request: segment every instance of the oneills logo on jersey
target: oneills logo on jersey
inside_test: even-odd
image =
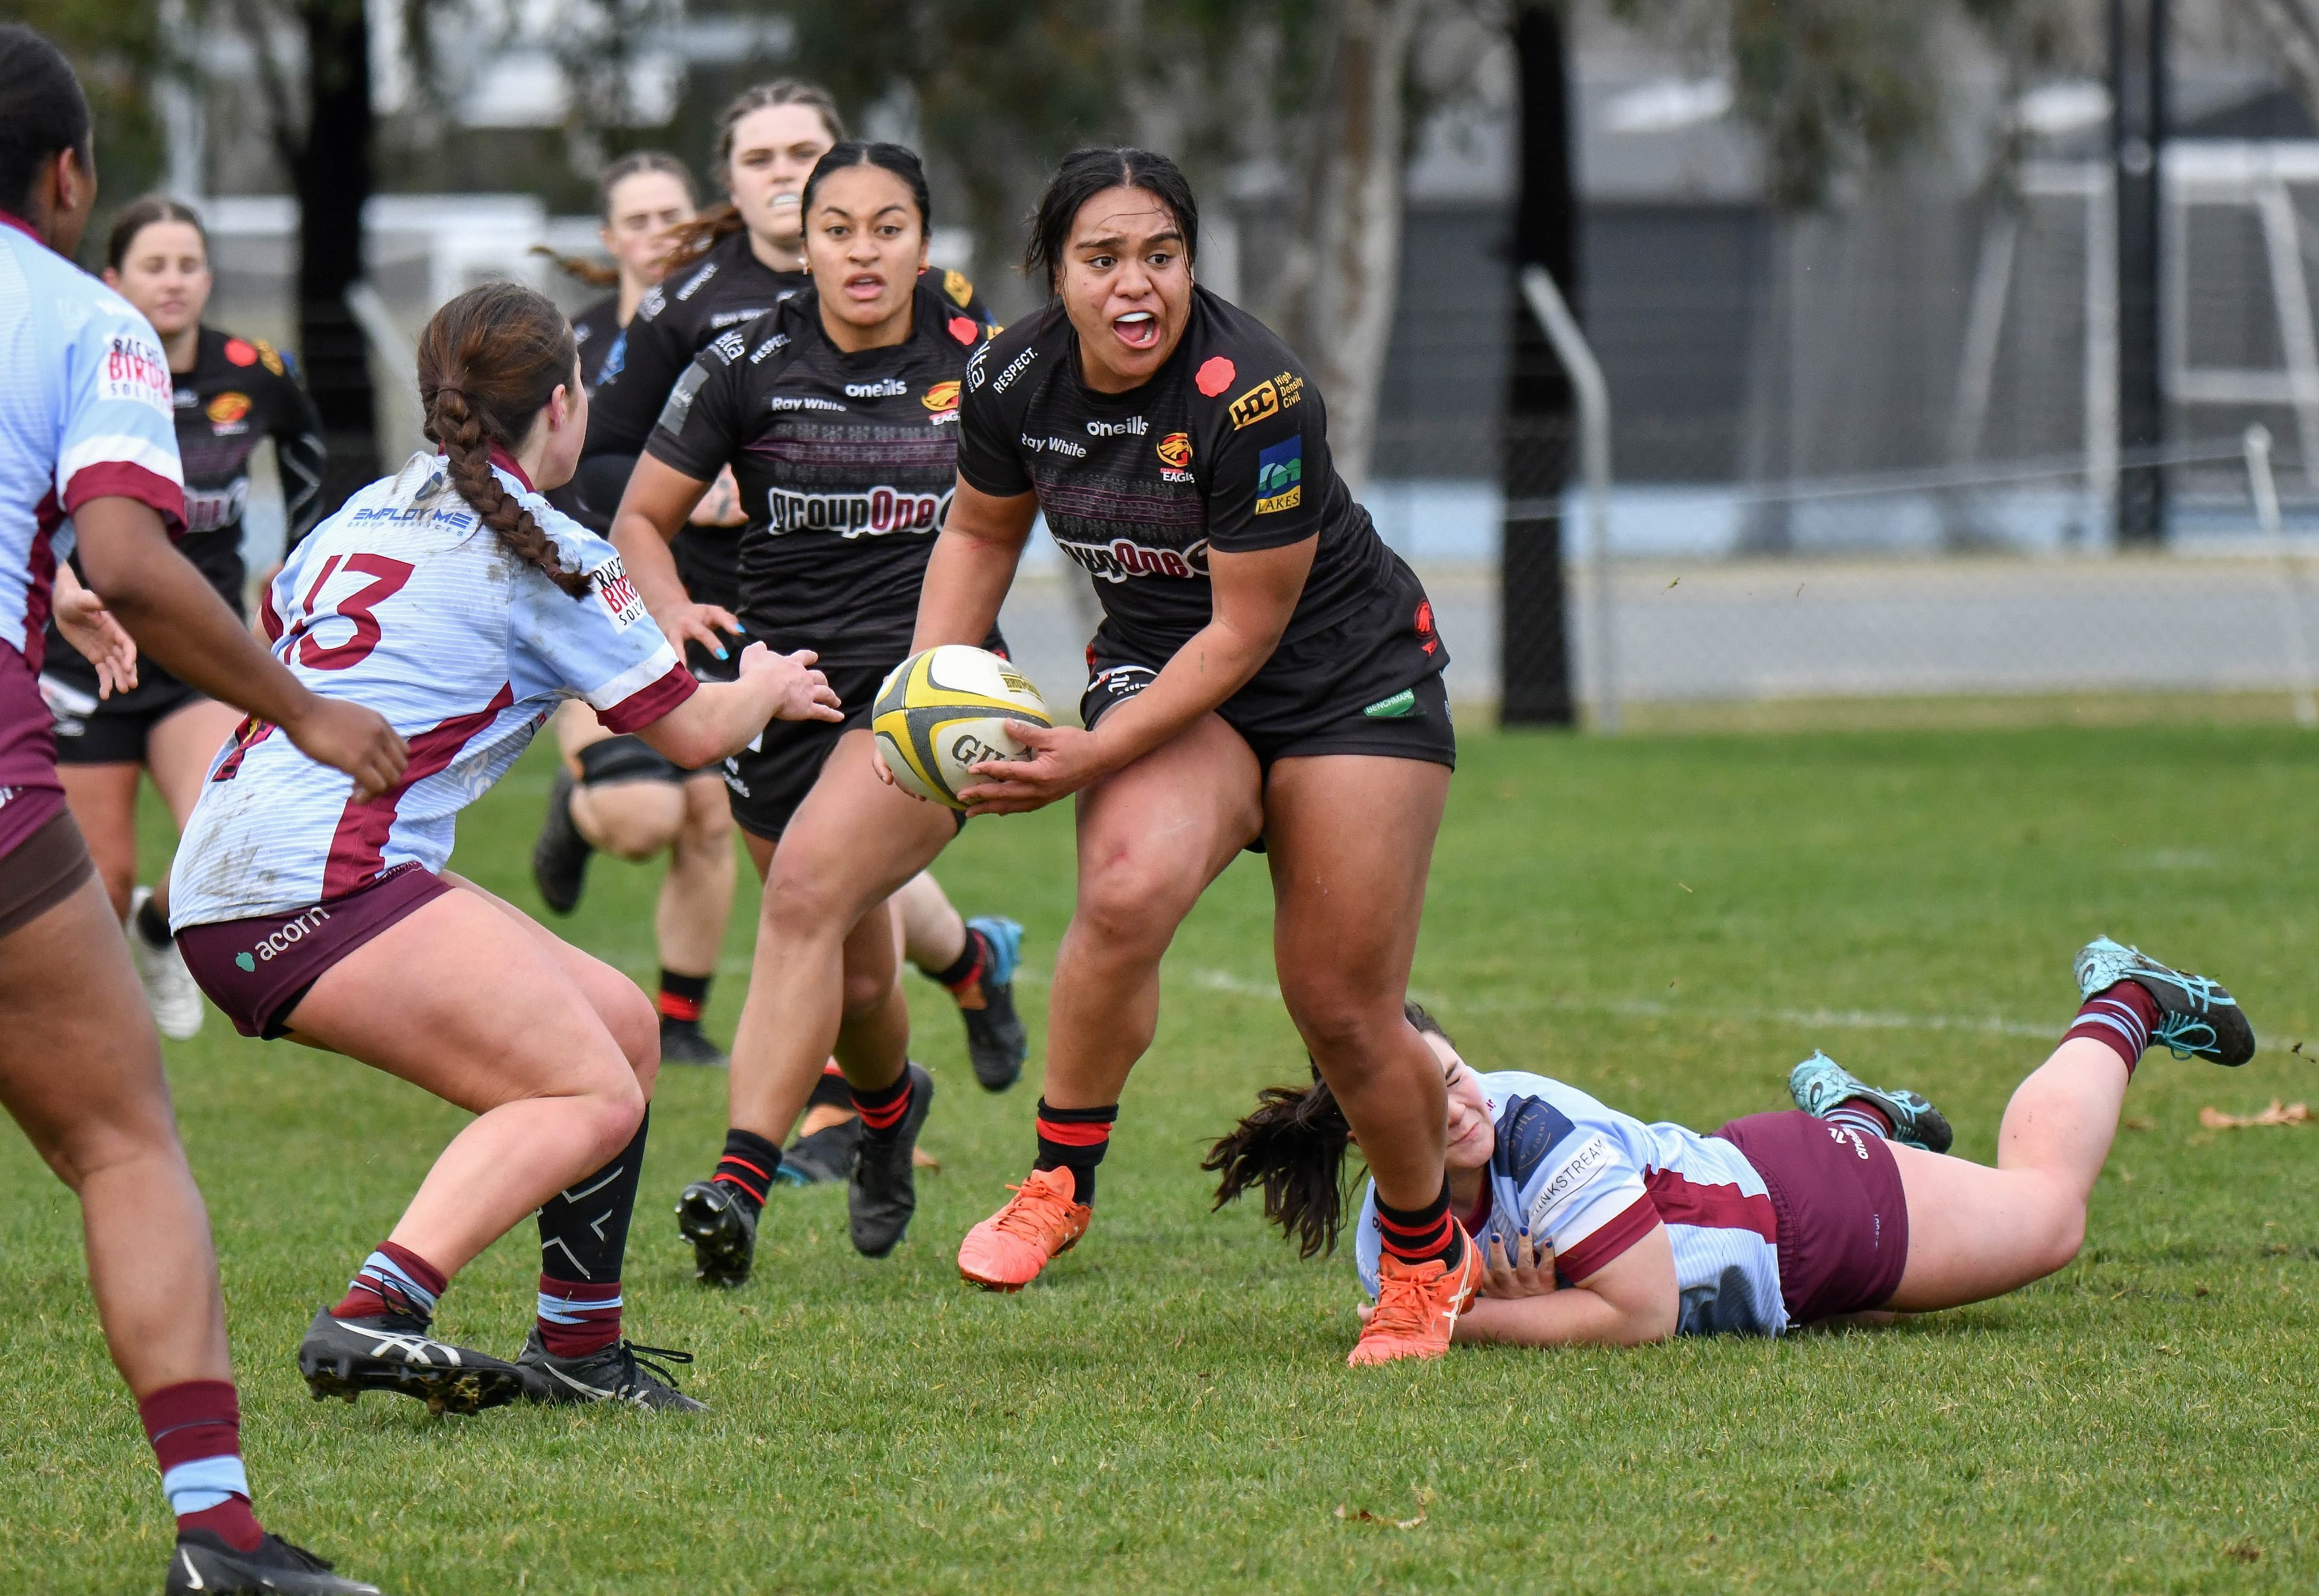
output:
[[[853,399],[870,399],[904,396],[908,392],[908,384],[904,379],[895,376],[871,383],[846,383],[844,390],[847,397]]]
[[[1096,579],[1116,583],[1136,576],[1167,577],[1187,580],[1207,576],[1207,539],[1199,539],[1183,550],[1149,547],[1123,538],[1105,544],[1081,543],[1057,537],[1056,544],[1066,555]]]
[[[1161,475],[1163,480],[1175,482],[1189,482],[1195,480],[1188,468],[1194,455],[1188,433],[1179,431],[1166,435],[1156,446],[1156,452],[1162,464]]]
[[[951,380],[932,383],[922,396],[921,403],[928,411],[942,414],[955,411],[960,402],[961,384],[958,381]]]
[[[1292,437],[1260,452],[1258,462],[1256,514],[1274,513],[1297,508],[1301,502],[1301,438]]]
[[[961,309],[970,305],[973,292],[971,284],[963,275],[953,269],[945,269],[943,275],[943,287],[945,293]]]
[[[1284,372],[1258,384],[1233,400],[1228,409],[1228,414],[1236,430],[1291,408],[1301,400],[1303,380],[1291,373]]]
[[[617,630],[624,632],[640,620],[647,618],[646,609],[618,556],[615,555],[590,573],[591,584],[610,617]]]
[[[931,532],[940,527],[952,496],[949,490],[936,494],[881,486],[860,493],[803,493],[776,488],[768,491],[768,531],[775,536],[801,531],[832,531],[847,539],[866,536]]]

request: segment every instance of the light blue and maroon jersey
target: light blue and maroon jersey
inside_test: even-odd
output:
[[[174,384],[161,344],[146,319],[124,299],[47,247],[17,218],[0,212],[0,853],[19,840],[5,816],[18,793],[61,789],[55,774],[51,720],[36,686],[55,569],[73,547],[69,516],[94,499],[123,496],[158,511],[173,537],[184,531],[183,479],[174,428]]]
[[[1558,1278],[1566,1285],[1587,1280],[1663,1223],[1672,1241],[1681,1303],[1678,1334],[1777,1334],[1789,1324],[1781,1291],[1774,1213],[1763,1178],[1732,1143],[1668,1123],[1645,1123],[1551,1078],[1520,1072],[1478,1075],[1497,1136],[1484,1186],[1484,1215],[1471,1226],[1475,1240],[1486,1249],[1491,1234],[1502,1238],[1510,1257],[1525,1222],[1534,1245],[1542,1240],[1553,1248]],[[1363,1285],[1375,1296],[1380,1242],[1372,1181],[1358,1222],[1355,1251]]]
[[[395,789],[357,803],[349,776],[309,759],[273,726],[250,723],[221,750],[180,842],[173,871],[173,928],[279,913],[343,897],[407,864],[439,872],[454,848],[456,815],[492,788],[565,697],[582,697],[612,732],[632,732],[673,710],[698,688],[637,597],[612,546],[555,510],[498,455],[498,475],[554,541],[564,568],[588,573],[589,591],[576,600],[506,547],[451,486],[441,457],[421,453],[393,477],[365,487],[299,546],[267,594],[265,618],[275,656],[317,694],[359,702],[384,715],[409,743],[410,762]]]

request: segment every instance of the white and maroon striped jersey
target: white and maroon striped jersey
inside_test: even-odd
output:
[[[267,595],[265,618],[275,656],[317,694],[357,701],[384,715],[409,743],[410,762],[394,790],[356,803],[349,776],[309,759],[273,726],[249,724],[221,751],[180,842],[173,871],[173,927],[276,914],[341,897],[409,862],[440,871],[452,853],[456,815],[493,786],[565,697],[583,698],[613,732],[631,732],[673,710],[698,687],[644,607],[611,546],[555,509],[497,455],[499,476],[555,541],[565,566],[590,573],[589,594],[576,600],[507,548],[456,492],[438,455],[417,454],[396,476],[367,486],[301,543]]]
[[[183,531],[184,492],[174,426],[174,384],[162,346],[145,317],[114,292],[47,247],[19,219],[0,212],[0,795],[23,788],[57,788],[50,717],[35,686],[56,565],[72,551],[71,514],[95,498],[125,497],[151,506],[175,537]]]
[[[1670,1123],[1645,1123],[1551,1078],[1519,1071],[1478,1076],[1497,1135],[1484,1185],[1485,1218],[1472,1227],[1475,1241],[1485,1249],[1492,1233],[1501,1237],[1511,1258],[1524,1223],[1533,1241],[1553,1246],[1558,1276],[1566,1285],[1591,1277],[1663,1222],[1672,1240],[1681,1304],[1678,1334],[1778,1334],[1789,1323],[1781,1292],[1774,1214],[1764,1179],[1734,1144]],[[1358,1222],[1355,1254],[1364,1286],[1375,1296],[1381,1241],[1371,1181]]]

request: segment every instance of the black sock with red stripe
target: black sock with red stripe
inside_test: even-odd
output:
[[[1040,1170],[1068,1168],[1073,1176],[1075,1202],[1091,1206],[1095,1190],[1096,1168],[1106,1151],[1111,1131],[1119,1113],[1116,1105],[1088,1108],[1055,1108],[1042,1098],[1037,1105],[1037,1157],[1033,1168]]]
[[[907,1063],[896,1080],[885,1087],[867,1089],[849,1085],[850,1101],[860,1117],[864,1140],[880,1142],[891,1142],[898,1135],[913,1103],[913,1088]]]
[[[961,955],[953,963],[940,971],[921,967],[921,973],[958,995],[976,984],[989,963],[988,942],[980,932],[969,924]]]
[[[686,975],[662,968],[657,1005],[659,1013],[663,1018],[697,1024],[704,1009],[711,977]]]
[[[1376,1207],[1384,1253],[1405,1264],[1416,1265],[1439,1259],[1453,1269],[1463,1260],[1465,1243],[1463,1233],[1451,1216],[1449,1194],[1446,1175],[1438,1198],[1420,1210],[1401,1210],[1378,1198]]]
[[[761,1211],[781,1164],[781,1151],[777,1144],[753,1132],[738,1128],[728,1128],[723,1153],[712,1176],[712,1183],[727,1186],[738,1201],[746,1202],[753,1215]]]

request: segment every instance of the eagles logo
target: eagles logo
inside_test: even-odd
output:
[[[961,383],[952,379],[931,384],[922,396],[922,404],[929,412],[946,413],[956,410],[960,401]]]
[[[252,402],[248,395],[235,391],[228,391],[214,397],[204,409],[207,419],[214,424],[225,425],[244,419],[251,411]]]
[[[1180,431],[1169,434],[1156,445],[1156,451],[1163,464],[1179,471],[1188,466],[1191,461],[1193,452],[1188,434]]]
[[[943,277],[943,291],[961,308],[968,307],[973,293],[971,283],[961,273],[953,269],[945,269]]]

